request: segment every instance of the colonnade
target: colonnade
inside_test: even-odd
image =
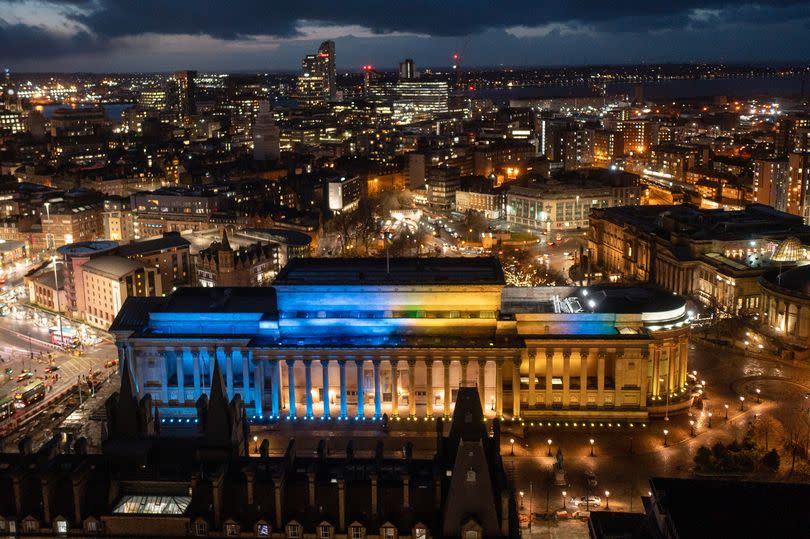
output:
[[[150,346],[137,349],[137,360],[129,362],[141,394],[149,393],[162,406],[189,407],[200,395],[209,392],[215,357],[219,363],[228,397],[241,394],[243,403],[258,417],[324,419],[381,418],[383,414],[432,417],[451,415],[454,390],[460,386],[476,386],[486,415],[503,416],[505,411],[513,417],[530,416],[556,410],[626,407],[644,408],[648,398],[658,400],[683,388],[686,384],[688,341],[682,337],[649,345],[630,347],[563,347],[527,342],[527,349],[503,350],[499,353],[467,351],[439,355],[435,349],[411,355],[393,353],[345,354],[304,353],[294,350],[281,351],[241,346]],[[120,358],[136,356],[132,345],[121,343],[119,349]],[[383,403],[383,374],[386,387],[385,407]],[[356,382],[350,381],[350,374],[356,375]]]

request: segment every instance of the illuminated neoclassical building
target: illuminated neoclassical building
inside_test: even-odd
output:
[[[506,288],[502,270],[495,258],[424,259],[312,259],[291,261],[269,288],[183,288],[164,298],[129,298],[111,327],[121,355],[132,365],[139,395],[150,394],[165,416],[194,416],[196,399],[209,391],[214,362],[219,361],[229,397],[240,394],[250,416],[272,420],[280,417],[350,419],[388,416],[449,416],[459,387],[476,386],[488,416],[535,418],[643,418],[688,406],[686,394],[688,314],[682,297],[650,288]]]

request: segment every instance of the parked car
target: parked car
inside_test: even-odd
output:
[[[598,496],[584,496],[580,497],[572,497],[570,501],[571,505],[575,507],[583,506],[598,507],[601,505],[601,498]]]

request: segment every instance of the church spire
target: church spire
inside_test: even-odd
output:
[[[227,234],[227,230],[223,227],[223,232],[221,249],[231,251],[232,249],[230,245],[229,240]]]

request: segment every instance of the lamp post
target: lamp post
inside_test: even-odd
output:
[[[548,451],[547,456],[551,457],[552,456],[551,449],[552,443],[552,439],[548,439],[547,442],[548,447]]]
[[[667,437],[669,432],[668,429],[663,429],[664,441],[664,447],[668,447],[668,441]]]
[[[724,404],[725,412],[725,419],[727,422],[728,418],[728,414],[729,406],[728,404]]]
[[[562,510],[565,510],[566,508],[566,499],[567,493],[564,489],[562,492]]]
[[[740,411],[744,411],[744,404],[745,398],[744,396],[740,396],[739,398],[740,402]]]
[[[60,338],[60,347],[64,349],[64,339],[62,322],[61,315],[61,310],[59,296],[58,276],[56,260],[58,259],[55,255],[51,257],[53,267],[55,283],[55,289],[57,318],[58,322]]]
[[[690,434],[693,438],[695,435],[695,429],[694,424],[695,426],[695,421],[693,420],[689,420],[690,428]]]
[[[708,412],[708,428],[712,428],[712,418],[713,414],[712,412]]]
[[[254,451],[257,452],[258,452],[258,436],[256,435],[253,436],[254,447]]]
[[[510,438],[510,447],[511,445],[510,454],[512,456],[514,456],[514,445],[515,441],[514,438]]]
[[[610,491],[606,490],[605,489],[606,505],[606,510],[609,510],[609,501]]]
[[[761,403],[761,390],[760,388],[756,388],[757,402],[758,404]]]
[[[590,443],[590,456],[593,457],[594,455],[594,445],[595,441],[592,437],[589,441]]]

